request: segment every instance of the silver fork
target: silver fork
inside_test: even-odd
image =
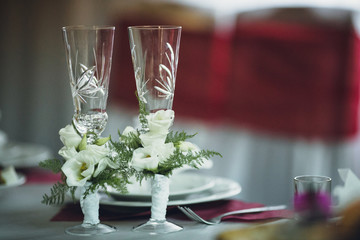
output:
[[[184,207],[178,206],[178,209],[182,211],[186,216],[195,221],[206,224],[211,225],[220,223],[222,218],[226,216],[239,214],[252,213],[277,210],[285,209],[287,205],[279,205],[277,206],[269,206],[253,208],[240,210],[228,212],[208,220],[206,220],[202,218],[189,208],[188,207]]]

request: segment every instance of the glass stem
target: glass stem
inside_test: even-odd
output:
[[[95,140],[95,135],[93,134],[88,134],[87,137],[87,144],[94,144]]]

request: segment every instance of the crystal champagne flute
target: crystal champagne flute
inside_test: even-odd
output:
[[[130,47],[138,96],[140,100],[145,104],[146,111],[150,113],[154,113],[159,110],[163,110],[172,109],[174,94],[180,44],[181,26],[132,26],[128,28],[129,33]],[[165,217],[169,194],[169,177],[156,173],[151,182],[151,192],[152,198],[151,217],[149,221],[134,228],[133,230],[139,232],[145,232],[151,234],[161,234],[174,232],[182,230],[182,227],[167,221]]]
[[[65,46],[67,64],[74,107],[73,124],[78,132],[83,136],[87,134],[87,143],[92,144],[95,138],[100,136],[106,126],[108,117],[106,112],[106,108],[112,59],[115,26],[68,26],[62,28],[63,38]],[[82,224],[66,229],[66,233],[73,235],[87,236],[92,235],[99,235],[116,231],[114,227],[100,223],[98,218],[99,198],[96,191],[85,196],[85,191],[91,182],[87,182],[87,185],[83,187],[80,202],[84,216],[84,220]]]

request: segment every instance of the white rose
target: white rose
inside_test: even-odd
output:
[[[135,170],[140,171],[145,169],[149,170],[153,170],[157,169],[159,161],[158,155],[157,154],[152,144],[148,146],[143,147],[145,148],[139,148],[135,150],[134,150],[131,162],[130,164]]]
[[[155,145],[160,144],[164,144],[167,136],[167,133],[158,133],[149,132],[142,134],[138,137],[140,138],[143,145],[143,146],[147,146],[155,144]]]
[[[180,151],[185,152],[191,151],[192,152],[199,152],[200,150],[200,148],[196,145],[190,142],[182,141],[181,141],[179,145],[179,147]]]
[[[66,160],[68,160],[72,158],[77,154],[78,154],[78,153],[75,148],[76,147],[67,147],[66,146],[62,147],[59,151],[58,154],[64,158]]]
[[[64,128],[60,129],[59,133],[60,137],[60,139],[65,146],[70,147],[74,147],[76,148],[80,143],[82,139],[82,138],[76,131],[73,126],[74,125],[68,125]]]
[[[172,110],[160,110],[158,111],[150,114],[146,116],[148,123],[149,130],[150,132],[167,133],[169,129],[173,123],[174,117],[174,111]]]
[[[85,151],[81,151],[74,157],[70,159],[65,162],[61,169],[62,171],[65,175],[67,177],[66,182],[68,186],[84,186],[84,185],[92,176],[94,172],[95,167],[95,163],[90,159],[88,157],[88,153],[87,155]]]
[[[169,143],[155,146],[153,147],[156,148],[155,152],[156,151],[158,155],[159,161],[161,163],[165,161],[174,153],[175,149],[174,144],[171,142]]]

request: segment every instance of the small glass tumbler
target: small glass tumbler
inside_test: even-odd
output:
[[[321,220],[325,219],[329,217],[331,213],[331,178],[326,176],[310,175],[303,175],[301,176],[296,176],[294,179],[294,202],[295,218],[299,220],[309,221],[316,220]]]

